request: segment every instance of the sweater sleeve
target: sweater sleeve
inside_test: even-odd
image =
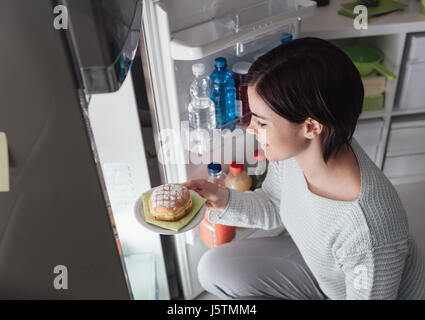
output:
[[[408,239],[399,242],[387,244],[374,248],[358,251],[358,252],[342,256],[338,261],[345,275],[346,300],[368,300],[383,299],[388,300],[393,299],[397,299],[399,288],[408,252]]]
[[[266,229],[265,230],[277,228],[283,226],[280,216],[281,178],[280,162],[270,162],[267,174],[261,188],[251,191],[242,192],[230,189],[230,195],[228,203],[226,207],[222,212],[212,209],[209,215],[209,220],[214,223],[242,227]]]

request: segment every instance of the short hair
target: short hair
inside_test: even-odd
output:
[[[363,105],[364,89],[359,72],[348,56],[339,48],[327,41],[316,38],[301,38],[282,44],[261,56],[253,63],[246,78],[245,85],[255,85],[256,91],[274,112],[288,120],[295,123],[303,123],[309,116],[323,125],[324,129],[320,136],[323,150],[323,158],[325,162],[333,155],[338,153],[345,144],[350,144]]]

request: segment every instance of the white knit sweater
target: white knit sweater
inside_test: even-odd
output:
[[[224,211],[211,211],[209,218],[211,222],[234,226],[270,229],[284,226],[296,244],[308,266],[317,280],[322,291],[331,299],[425,299],[425,265],[424,258],[409,233],[406,214],[398,195],[391,183],[369,158],[354,138],[351,146],[357,158],[361,173],[361,190],[359,198],[353,201],[338,201],[320,197],[309,190],[303,173],[294,158],[283,161],[270,163],[268,173],[261,189],[253,191],[242,192],[231,190],[228,205]]]

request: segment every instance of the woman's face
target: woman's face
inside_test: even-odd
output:
[[[257,140],[260,144],[265,153],[266,158],[270,161],[281,161],[295,156],[307,147],[309,141],[305,135],[305,123],[297,124],[289,121],[275,113],[259,95],[256,91],[255,86],[248,86],[248,97],[250,109],[252,113],[252,118],[247,131],[255,135]]]

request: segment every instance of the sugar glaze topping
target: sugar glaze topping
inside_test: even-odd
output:
[[[181,185],[175,184],[167,184],[158,187],[154,190],[151,196],[153,208],[160,206],[175,210],[176,208],[176,201],[181,201],[184,195],[188,192],[187,188]]]

